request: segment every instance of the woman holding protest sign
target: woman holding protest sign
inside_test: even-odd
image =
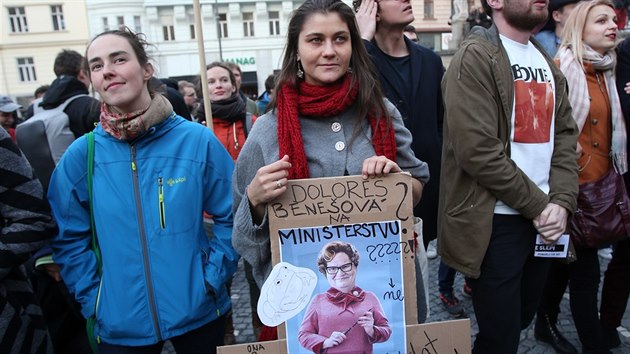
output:
[[[388,340],[392,332],[382,307],[377,296],[373,293],[356,286],[356,279],[360,257],[358,251],[352,244],[334,240],[323,247],[317,259],[318,270],[323,273],[331,286],[327,291],[314,297],[308,307],[298,333],[298,340],[303,347],[316,353],[320,353],[323,349],[329,354],[351,352],[372,353],[372,343],[380,343]]]
[[[395,172],[408,171],[412,176],[414,203],[419,201],[423,184],[429,180],[428,165],[416,158],[410,147],[412,137],[404,126],[399,113],[384,97],[356,26],[352,9],[340,0],[308,0],[295,11],[288,27],[288,39],[282,70],[277,81],[276,96],[270,103],[271,110],[257,120],[237,161],[233,182],[235,220],[233,238],[233,243],[244,259],[252,264],[256,280],[260,286],[271,271],[271,255],[266,204],[286,191],[286,184],[289,179],[358,175],[369,178]]]

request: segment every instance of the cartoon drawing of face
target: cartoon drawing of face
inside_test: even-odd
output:
[[[261,296],[258,306],[262,322],[269,326],[275,326],[283,322],[292,317],[299,312],[306,306],[315,287],[317,281],[315,273],[311,270],[306,268],[299,268],[287,263],[282,262],[276,265],[261,290]],[[275,324],[270,324],[264,321],[268,321]]]

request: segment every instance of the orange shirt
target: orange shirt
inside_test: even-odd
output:
[[[235,162],[246,140],[246,136],[243,121],[238,121],[234,123],[228,122],[221,119],[213,118],[213,127],[215,135],[224,146]]]

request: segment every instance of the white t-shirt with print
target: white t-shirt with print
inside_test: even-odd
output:
[[[501,35],[501,41],[507,52],[510,62],[514,83],[514,97],[510,136],[511,158],[522,171],[545,193],[549,193],[549,175],[554,146],[555,83],[549,66],[543,55],[538,51],[530,41],[526,44],[519,43]],[[498,199],[495,208],[495,214],[520,214]]]

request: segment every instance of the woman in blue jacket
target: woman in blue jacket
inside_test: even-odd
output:
[[[98,271],[99,262],[92,248],[87,177],[87,138],[80,138],[69,147],[53,174],[48,195],[60,230],[53,242],[54,258],[68,287],[82,306],[83,316],[95,319],[94,331],[100,353],[160,353],[164,341],[170,339],[178,353],[199,353],[201,348],[212,354],[223,341],[224,314],[232,308],[225,284],[235,271],[238,257],[231,245],[232,220],[230,187],[233,161],[209,129],[176,115],[166,98],[148,91],[147,82],[154,73],[145,50],[147,44],[142,37],[125,28],[99,34],[87,47],[86,58],[91,81],[102,100],[100,123],[94,131],[95,143],[93,182],[93,211],[96,232],[102,260],[102,276]],[[214,216],[213,237],[207,238],[201,216],[204,211]]]

